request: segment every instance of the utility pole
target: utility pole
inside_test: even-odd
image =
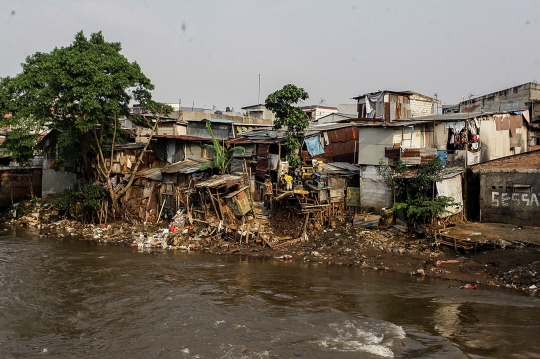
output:
[[[260,72],[258,75],[258,96],[257,105],[261,104],[260,103]]]

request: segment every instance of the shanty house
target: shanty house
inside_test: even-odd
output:
[[[439,100],[411,91],[391,91],[385,90],[365,94],[352,98],[357,100],[358,112],[358,118],[368,118],[381,119],[385,122],[390,122],[399,119],[409,119],[413,117],[420,117],[434,114],[437,105],[441,103]]]
[[[468,217],[472,219],[479,219],[486,222],[506,223],[526,226],[529,225],[540,226],[540,150],[535,150],[526,153],[522,153],[489,161],[471,166],[468,180],[469,186],[467,199]]]
[[[386,122],[361,121],[357,123],[359,133],[358,146],[358,159],[356,163],[360,165],[360,205],[362,210],[377,213],[383,208],[391,206],[393,199],[393,195],[377,172],[377,166],[381,164],[392,165],[399,158],[409,165],[418,165],[426,162],[435,157],[437,153],[433,141],[433,122],[427,121],[403,121]]]
[[[527,119],[522,112],[509,112],[481,113],[455,113],[429,116],[418,118],[419,121],[432,121],[434,125],[433,142],[438,151],[447,153],[448,161],[458,166],[466,167],[477,163],[528,151],[530,138]]]

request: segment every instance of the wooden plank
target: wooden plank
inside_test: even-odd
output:
[[[273,249],[284,247],[298,242],[302,239],[300,238],[296,238],[282,243],[276,244],[271,247]]]

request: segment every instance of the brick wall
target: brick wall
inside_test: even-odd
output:
[[[540,150],[522,153],[518,155],[506,157],[473,166],[472,165],[473,172],[480,172],[494,170],[500,171],[505,170],[525,169],[536,170],[540,169]]]
[[[428,116],[433,114],[434,112],[434,107],[432,102],[420,99],[417,99],[411,98],[410,103],[410,107],[411,115],[414,117]]]

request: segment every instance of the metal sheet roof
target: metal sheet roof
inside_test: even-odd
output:
[[[136,142],[134,143],[124,143],[115,145],[115,149],[120,150],[127,150],[132,149],[130,150],[142,149],[145,147],[145,143]]]
[[[333,162],[331,163],[327,163],[326,165],[332,166],[342,170],[346,170],[352,172],[360,172],[360,169],[352,164],[345,162]]]
[[[207,121],[213,123],[217,123],[232,124],[233,122],[232,120],[220,119],[206,118],[202,120],[205,121]]]
[[[154,135],[153,138],[162,139],[174,139],[186,141],[191,141],[195,142],[197,141],[208,142],[212,142],[212,138],[205,138],[196,136],[180,135]]]
[[[165,167],[161,169],[161,173],[190,173],[197,172],[201,166],[205,161],[198,161],[189,159],[185,159],[187,160],[177,162]]]
[[[206,180],[195,185],[195,187],[200,188],[214,188],[223,186],[229,183],[230,182],[239,182],[244,178],[241,176],[239,176],[227,174],[225,175],[217,175],[213,176]]]
[[[454,167],[450,168],[445,168],[441,173],[441,179],[449,179],[461,174],[465,172],[465,169],[463,168],[457,167]]]
[[[162,179],[161,168],[151,168],[146,170],[138,172],[135,174],[136,178],[145,178],[158,181],[162,181]]]

